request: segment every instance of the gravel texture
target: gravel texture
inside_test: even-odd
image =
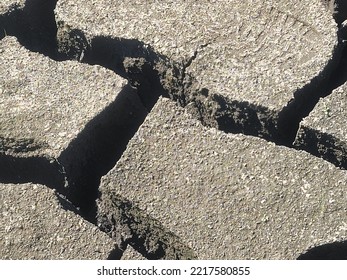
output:
[[[346,115],[345,108],[346,103],[347,83],[346,83],[336,89],[328,96],[321,99],[313,110],[301,123],[293,144],[298,148],[309,152],[325,159],[333,163],[337,166],[347,170],[347,158],[346,154],[347,150],[347,142],[345,121],[344,119]]]
[[[136,90],[130,87],[127,81],[111,71],[99,66],[92,66],[73,61],[57,62],[37,53],[32,53],[20,45],[14,37],[7,37],[0,41],[0,116],[0,151],[2,155],[0,159],[0,166],[4,166],[6,174],[0,174],[0,178],[7,177],[4,182],[36,182],[56,188],[77,206],[86,209],[91,207],[97,192],[97,174],[102,173],[102,169],[116,157],[117,147],[125,145],[123,136],[128,134],[133,124],[144,118],[147,112],[136,94]],[[33,176],[24,173],[38,174]],[[28,159],[37,161],[31,163]],[[111,149],[115,154],[110,154]],[[38,179],[34,177],[45,177]]]
[[[301,124],[301,128],[298,133],[297,138],[301,138],[301,134],[306,134],[305,130],[308,128],[324,133],[328,134],[346,143],[347,141],[347,130],[345,118],[347,111],[346,112],[347,98],[346,96],[347,92],[347,82],[345,84],[339,87],[332,92],[332,94],[325,98],[321,99],[309,116],[305,118]]]
[[[301,124],[293,148],[288,139],[280,139],[290,147],[276,146],[283,130],[278,113],[285,120],[295,112],[299,121],[319,95],[339,82],[343,75],[331,75],[344,67],[346,59],[343,49],[347,18],[345,0],[283,0],[160,1],[152,0],[118,1],[114,0],[25,0],[2,0],[0,4],[0,206],[0,259],[94,259],[119,258],[124,248],[123,260],[156,259],[295,259],[311,248],[324,258],[331,256],[318,246],[327,244],[338,256],[347,237],[345,184],[347,172],[334,166],[347,169],[346,131],[344,121],[346,83],[320,102]],[[171,101],[158,95],[168,96],[186,109],[179,108]]]
[[[329,14],[319,1],[283,1],[276,3],[272,1],[237,1],[235,5],[222,5],[227,7],[219,17],[225,19],[227,26],[220,35],[199,53],[186,72],[197,78],[198,88],[206,88],[213,94],[218,94],[231,98],[232,100],[245,101],[264,106],[278,111],[290,100],[297,89],[302,87],[321,72],[330,60],[337,43],[336,27]]]
[[[131,237],[129,230],[122,222],[129,211],[117,212],[112,209],[113,201],[118,200],[130,201],[132,207],[139,209],[138,214],[159,222],[162,232],[169,232],[177,236],[202,259],[293,259],[297,257],[309,247],[345,239],[347,235],[346,226],[344,222],[347,209],[345,205],[346,195],[344,184],[347,174],[328,163],[303,152],[277,146],[256,138],[239,135],[228,135],[213,129],[207,129],[185,112],[166,99],[161,99],[156,105],[129,145],[119,162],[102,180],[100,191],[99,210],[100,221],[104,222],[112,218],[123,231],[123,238]],[[132,233],[143,234],[142,225],[137,225],[136,213],[128,225]]]
[[[143,256],[132,247],[131,246],[127,246],[126,250],[125,250],[121,259],[122,260],[147,260]]]
[[[61,201],[71,209],[75,209],[70,203],[62,198],[58,198],[57,194],[53,191],[44,186],[35,184],[7,184],[9,185],[0,184],[0,196],[1,204],[0,221],[2,226],[0,228],[0,253],[1,259],[38,259],[42,260],[67,259],[106,259],[114,247],[114,243],[106,234],[102,232],[94,225],[87,222],[73,212],[62,208]]]
[[[138,40],[152,46],[157,52],[177,61],[182,61],[187,68],[187,72],[196,78],[196,90],[207,88],[210,92],[241,101],[245,101],[279,110],[292,98],[295,91],[306,84],[314,77],[319,74],[329,61],[337,44],[336,27],[330,13],[321,0],[309,1],[288,0],[279,2],[259,0],[255,1],[228,0],[218,1],[153,1],[125,1],[106,0],[100,1],[60,0],[55,11],[57,21],[62,21],[68,26],[82,30],[90,37],[100,35]]]
[[[37,149],[30,152],[30,155],[42,155],[56,158],[77,137],[90,121],[114,101],[121,90],[126,86],[127,82],[112,72],[98,66],[89,66],[80,64],[76,62],[56,62],[36,53],[31,53],[23,47],[12,37],[8,37],[0,41],[0,92],[1,96],[0,105],[0,134],[1,138],[31,139],[36,143]]]

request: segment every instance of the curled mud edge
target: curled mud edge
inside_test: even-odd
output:
[[[98,208],[104,213],[103,209],[113,209],[113,212],[98,216],[98,227],[107,233],[115,240],[117,244],[123,244],[119,247],[125,250],[127,245],[131,245],[136,250],[149,260],[164,259],[171,260],[196,259],[197,257],[193,250],[181,242],[177,236],[163,227],[160,222],[147,215],[141,210],[126,199],[111,193],[106,197],[102,196],[98,201]]]
[[[102,118],[105,124],[98,132],[99,137],[91,138],[94,119],[84,130],[73,144],[82,143],[84,148],[76,153],[68,147],[61,155],[58,160],[64,165],[71,156],[78,158],[89,151],[89,164],[80,168],[80,163],[74,162],[64,171],[66,176],[61,177],[61,164],[52,164],[49,159],[41,158],[20,159],[1,155],[0,161],[9,168],[7,175],[1,175],[0,182],[40,182],[55,189],[80,209],[82,216],[116,239],[123,250],[129,243],[148,259],[163,258],[195,258],[194,253],[182,244],[172,235],[130,203],[118,197],[110,198],[115,206],[116,214],[110,213],[110,217],[97,217],[96,201],[101,177],[111,169],[122,155],[128,142],[136,132],[160,96],[168,97],[186,109],[206,126],[216,128],[226,133],[240,133],[261,138],[279,145],[306,151],[313,155],[324,159],[343,169],[347,169],[346,164],[339,159],[346,157],[347,146],[328,135],[318,138],[319,132],[311,131],[308,138],[302,138],[300,144],[293,145],[301,120],[309,114],[320,99],[331,94],[332,90],[345,82],[347,76],[340,73],[347,73],[346,32],[341,20],[341,13],[334,13],[340,27],[338,34],[339,42],[330,62],[322,72],[303,88],[298,90],[293,99],[280,113],[261,106],[229,99],[217,94],[210,94],[208,89],[197,89],[195,78],[187,74],[186,70],[204,46],[200,46],[191,58],[184,62],[176,62],[158,53],[150,46],[138,40],[101,36],[93,37],[64,23],[55,21],[54,10],[58,0],[27,0],[24,9],[14,6],[5,14],[0,16],[0,39],[6,36],[15,36],[24,47],[31,51],[40,53],[56,61],[74,60],[91,65],[98,65],[110,69],[127,80],[133,89],[130,103],[124,98],[118,99],[97,118]],[[123,126],[111,120],[135,104],[138,114],[131,120],[127,120]],[[44,175],[28,169],[34,164],[42,167]],[[119,230],[130,232],[129,238],[119,237]],[[118,258],[121,254],[117,250],[110,254],[110,258]],[[330,152],[321,152],[321,146]],[[102,158],[98,163],[93,158]],[[164,244],[175,244],[168,247]],[[133,228],[137,222],[139,227]],[[64,187],[67,180],[68,188]],[[91,142],[90,146],[83,144]]]

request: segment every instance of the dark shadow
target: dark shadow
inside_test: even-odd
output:
[[[125,150],[128,142],[133,136],[146,117],[148,111],[143,106],[137,95],[135,90],[127,86],[119,93],[114,101],[98,115],[93,118],[78,135],[61,154],[58,159],[65,169],[69,184],[69,188],[61,188],[57,190],[68,198],[75,206],[80,208],[83,215],[92,222],[96,215],[95,201],[98,196],[98,188],[101,176],[105,175],[114,166]]]
[[[312,79],[310,83],[299,89],[294,94],[294,98],[279,112],[278,127],[278,133],[283,140],[282,141],[285,145],[289,146],[294,142],[296,134],[299,128],[299,125],[303,118],[309,115],[321,98],[323,98],[331,94],[333,90],[346,82],[347,78],[347,49],[344,40],[346,37],[346,30],[340,29],[338,33],[339,42],[333,54],[332,58],[320,74]]]
[[[338,25],[341,26],[342,23],[346,20],[347,20],[347,0],[334,0],[336,8],[335,9],[334,18]]]
[[[59,43],[57,37],[59,24],[55,22],[54,9],[58,0],[27,0],[24,10],[15,7],[6,15],[0,18],[0,23],[5,27],[9,26],[4,35],[16,36],[21,44],[29,50],[43,54],[57,61],[72,60],[80,60],[84,63],[92,65],[96,64],[107,68],[129,80],[136,90],[128,86],[120,93],[115,93],[116,100],[101,113],[88,123],[86,127],[59,157],[59,161],[65,169],[70,187],[56,186],[57,190],[76,206],[89,221],[94,222],[96,213],[95,200],[98,195],[98,188],[101,176],[106,174],[115,164],[122,154],[128,142],[132,137],[158,99],[163,93],[163,88],[160,82],[158,74],[154,68],[159,57],[152,48],[137,40],[121,39],[100,36],[95,38],[89,43],[82,31],[75,29],[70,30],[66,37],[68,44],[64,44],[63,37]],[[26,174],[23,166],[23,176],[27,179],[18,181],[37,181],[44,182],[34,170],[32,174]],[[16,162],[20,161],[24,167],[29,161],[16,158]],[[124,67],[124,60],[130,58],[135,58]],[[12,181],[16,181],[12,175]]]
[[[121,259],[123,255],[124,251],[123,251],[118,248],[116,248],[112,250],[109,254],[107,258],[107,260],[121,260]]]
[[[90,48],[85,54],[82,62],[92,65],[100,65],[113,71],[122,77],[128,79],[130,84],[138,90],[139,97],[146,108],[150,111],[161,95],[167,95],[160,80],[160,75],[156,67],[157,63],[167,61],[167,58],[156,53],[151,46],[147,45],[140,41],[135,39],[130,39],[116,38],[101,36],[96,36],[91,41]]]
[[[46,185],[57,190],[76,206],[80,208],[84,217],[95,223],[96,209],[95,200],[98,196],[99,179],[112,168],[121,156],[128,143],[158,99],[161,94],[176,99],[163,87],[162,72],[158,71],[157,65],[158,61],[167,62],[169,59],[157,53],[149,46],[137,40],[97,36],[88,41],[82,30],[72,29],[68,36],[74,43],[66,48],[57,41],[58,26],[55,20],[54,9],[58,0],[27,0],[24,10],[14,6],[7,14],[0,16],[0,39],[7,35],[16,36],[21,44],[31,51],[42,53],[57,61],[68,60],[79,60],[84,63],[103,66],[126,78],[137,91],[127,88],[121,92],[113,103],[91,121],[80,134],[59,157],[59,161],[65,169],[66,175],[58,163],[41,157],[21,158],[0,154],[0,182],[19,183],[32,182]],[[200,120],[206,125],[217,124],[217,128],[227,133],[241,133],[262,138],[275,143],[291,147],[301,120],[310,113],[321,97],[329,95],[333,89],[347,81],[347,56],[345,44],[346,30],[341,29],[338,34],[339,43],[330,62],[323,71],[308,84],[294,94],[294,99],[278,114],[264,107],[244,102],[235,101],[216,95],[210,98],[221,107],[212,116],[208,107],[197,99],[195,105],[200,114]],[[164,242],[157,240],[156,234],[162,234],[148,217],[144,217],[142,213],[136,212],[133,207],[124,203],[117,206],[127,214],[123,217],[133,233],[133,237],[128,242],[148,259],[164,258],[168,251]],[[311,131],[303,141],[302,148],[315,156],[322,157],[338,166],[345,166],[345,159],[337,161],[338,140],[328,135],[319,135]],[[335,17],[339,24],[345,18],[344,14],[346,1],[339,0],[338,5],[338,12]],[[149,239],[156,240],[158,246],[155,251],[149,251],[146,246]],[[183,84],[186,76],[178,77],[182,73],[176,68],[173,76]],[[182,92],[177,99],[183,106],[187,105],[186,97]],[[65,174],[69,180],[69,187],[65,189]],[[318,148],[321,145],[326,146],[324,154]],[[182,248],[186,257],[189,248]],[[109,258],[116,257],[116,253],[111,253]],[[206,92],[200,92],[205,98]],[[141,224],[137,227],[133,227],[137,223]]]
[[[329,134],[325,133],[306,127],[302,126],[299,134],[294,144],[294,147],[300,150],[303,150],[315,156],[323,159],[329,162],[342,169],[347,170],[347,147],[346,143],[335,137]]]
[[[20,19],[21,13],[18,5],[12,5],[9,9],[9,11],[4,14],[0,15],[0,40],[4,38],[5,36],[15,34],[19,27],[21,19],[21,17]]]
[[[40,0],[27,0],[24,9],[17,9],[14,16],[7,17],[9,23],[15,21],[11,29],[7,34],[12,36],[16,36],[19,42],[28,49],[34,52],[38,52],[51,57],[56,57],[56,37],[57,29],[55,21],[54,9],[58,0],[48,0],[44,1]]]
[[[347,241],[342,241],[344,242],[336,242],[320,246],[310,249],[305,253],[301,255],[296,259],[301,260],[347,260]]]
[[[90,52],[88,52],[83,60],[83,62],[93,65],[95,64],[100,65],[111,70],[120,75],[124,77],[127,75],[123,66],[123,62],[124,58],[128,57],[133,58],[144,58],[146,61],[154,63],[160,59],[165,59],[165,57],[160,55],[156,53],[150,45],[147,45],[140,41],[136,39],[131,39],[117,38],[102,36],[95,36],[91,41],[91,45]]]
[[[262,106],[258,106],[247,102],[242,102],[234,100],[229,100],[225,97],[219,95],[215,95],[210,99],[218,104],[217,108],[219,109],[215,112],[213,117],[218,125],[218,129],[224,132],[233,134],[240,133],[265,139],[269,141],[281,144],[278,137],[276,125],[277,121],[277,116],[276,112]]]
[[[118,234],[121,232],[125,232],[128,234],[120,245],[125,249],[130,244],[133,248],[148,260],[168,259],[169,260],[196,259],[197,257],[194,251],[180,240],[175,234],[164,228],[160,222],[150,216],[127,200],[115,195],[112,195],[104,202],[100,199],[98,203],[101,210],[107,212],[104,216],[103,213],[99,213],[98,220],[102,230],[114,238],[117,234],[114,228],[118,229]]]
[[[82,31],[77,29],[72,29],[67,33],[61,32],[57,33],[57,47],[56,56],[50,57],[57,61],[76,60],[82,62],[84,55],[90,51],[90,47],[87,39]],[[58,29],[64,29],[64,23],[58,22]]]
[[[65,181],[64,173],[60,165],[56,161],[52,161],[46,158],[42,157],[31,157],[25,158],[10,156],[11,155],[0,154],[0,183],[11,183],[15,184],[28,183],[32,183],[45,185],[53,189],[62,188],[64,187]]]

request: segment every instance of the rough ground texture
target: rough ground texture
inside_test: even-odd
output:
[[[114,245],[111,239],[104,233],[100,232],[96,226],[84,220],[70,211],[64,210],[55,192],[41,185],[27,184],[18,185],[10,184],[8,185],[0,184],[0,196],[2,204],[1,210],[0,251],[2,259],[106,259],[112,250]],[[64,201],[65,207],[75,208],[69,202]]]
[[[309,116],[302,121],[302,127],[308,126],[321,132],[329,134],[339,139],[345,143],[347,140],[347,132],[344,117],[346,115],[347,93],[347,83],[346,83],[335,90],[333,94],[321,100]]]
[[[126,227],[120,233],[126,235],[121,238],[132,238],[129,233],[143,235],[143,225],[138,225],[136,215],[141,215],[141,211],[149,214],[152,219],[161,221],[160,233],[171,232],[179,237],[196,252],[197,257],[203,259],[292,259],[299,256],[307,247],[345,239],[347,235],[344,220],[346,213],[346,196],[344,184],[347,178],[347,174],[328,163],[304,153],[281,147],[250,137],[239,135],[227,135],[214,129],[207,129],[169,101],[164,99],[159,101],[146,120],[129,144],[127,150],[115,167],[102,179],[101,186],[100,219],[107,218],[121,223],[124,216],[129,216],[130,225],[117,224],[118,228]],[[129,201],[140,210],[133,217],[129,215],[129,210],[112,215],[113,204],[108,203],[117,199]],[[161,242],[159,234],[150,236],[145,242],[159,248]]]
[[[107,69],[97,66],[83,65],[74,61],[56,62],[42,55],[30,52],[19,44],[14,37],[6,37],[0,43],[0,62],[1,66],[0,71],[0,140],[2,145],[0,151],[8,158],[12,158],[18,162],[17,169],[23,168],[19,161],[32,160],[32,165],[42,164],[42,168],[52,173],[41,178],[41,183],[49,184],[71,195],[70,199],[79,206],[86,207],[80,197],[91,191],[85,188],[78,195],[76,188],[82,189],[78,184],[82,184],[86,181],[84,172],[96,172],[88,170],[91,161],[103,153],[98,146],[106,141],[113,141],[118,145],[120,141],[108,127],[116,128],[131,124],[138,114],[145,115],[146,111],[138,100],[134,90],[127,85],[127,81]],[[1,175],[8,180],[13,182],[21,175],[19,171]],[[127,111],[119,108],[119,104],[123,105]],[[0,166],[9,164],[7,162],[2,164],[0,159]],[[34,165],[25,167],[35,169]],[[52,168],[54,163],[59,169]]]
[[[0,3],[0,175],[2,212],[0,238],[3,242],[0,258],[79,258],[82,251],[86,258],[133,259],[253,258],[258,259],[347,258],[345,251],[346,227],[344,223],[346,212],[344,187],[347,168],[343,105],[347,76],[347,1],[343,0],[229,1],[133,1],[7,0]],[[69,219],[67,223],[55,223],[54,216]],[[51,222],[58,239],[46,228]],[[87,229],[75,232],[69,223]],[[40,217],[42,209],[52,216]],[[91,244],[86,244],[85,235],[90,236]],[[30,209],[24,213],[10,209]],[[30,240],[22,240],[27,231]],[[30,245],[35,251],[23,249]]]
[[[112,72],[97,66],[84,66],[76,62],[65,62],[57,63],[41,55],[31,53],[19,44],[15,38],[7,37],[0,42],[0,62],[2,66],[0,70],[0,91],[1,95],[0,108],[0,118],[1,134],[3,138],[24,139],[32,139],[36,144],[37,149],[31,148],[30,155],[47,155],[47,157],[57,158],[61,153],[81,132],[89,121],[115,100],[118,94],[126,84],[126,80],[118,77]],[[8,149],[9,154],[12,149]]]
[[[346,102],[347,84],[345,83],[332,92],[334,93],[321,100],[317,105],[309,116],[305,118],[301,124],[295,139],[294,145],[333,162],[336,165],[342,168],[346,168],[347,164],[346,149],[347,151],[346,124],[344,118],[346,114],[345,110],[346,106]]]
[[[135,250],[130,246],[128,246],[124,252],[121,259],[124,260],[146,260],[140,253]]]
[[[57,20],[66,28],[67,25],[83,31],[93,47],[93,36],[109,36],[116,38],[137,39],[147,46],[151,46],[160,53],[182,64],[186,76],[184,83],[193,83],[193,92],[182,97],[179,91],[178,98],[183,102],[195,101],[195,92],[203,91],[211,96],[204,101],[207,109],[214,110],[216,106],[221,106],[221,102],[212,97],[216,95],[228,101],[248,102],[279,111],[292,98],[295,91],[309,82],[313,77],[317,76],[327,67],[326,71],[332,71],[327,65],[332,59],[332,54],[337,48],[336,26],[330,14],[319,1],[270,1],[170,1],[142,1],[118,2],[115,6],[113,0],[93,1],[74,1],[64,0],[58,2],[55,12]],[[188,78],[193,76],[193,82]]]

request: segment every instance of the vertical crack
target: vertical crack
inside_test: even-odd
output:
[[[347,59],[346,36],[346,28],[341,28],[338,32],[338,45],[335,50],[332,58],[321,74],[312,79],[310,83],[299,89],[294,94],[294,98],[279,112],[278,127],[278,131],[283,143],[287,146],[291,146],[295,140],[301,121],[307,116],[309,115],[321,98],[323,98],[331,94],[334,89],[346,82],[347,78]]]
[[[260,137],[273,142],[291,147],[300,122],[314,107],[320,98],[329,95],[333,89],[342,84],[347,78],[346,32],[344,27],[339,30],[339,44],[330,63],[322,73],[303,88],[297,91],[293,100],[280,113],[277,121],[277,113],[266,108],[248,103],[231,100],[218,95],[211,95],[207,89],[197,90],[194,79],[186,71],[201,52],[209,43],[200,46],[191,57],[182,63],[177,63],[157,53],[148,45],[136,40],[99,36],[91,38],[81,30],[73,29],[62,23],[55,23],[54,8],[58,0],[27,0],[25,8],[21,9],[15,6],[5,15],[0,16],[0,25],[4,27],[0,32],[0,38],[9,35],[16,36],[24,47],[32,51],[41,53],[57,61],[74,60],[91,65],[100,65],[127,79],[132,87],[137,91],[136,95],[130,88],[120,96],[118,100],[92,121],[81,134],[59,157],[59,162],[43,158],[18,159],[7,155],[0,155],[0,181],[30,182],[38,182],[57,189],[82,210],[84,217],[96,224],[96,209],[95,200],[98,196],[98,188],[101,176],[107,173],[115,164],[121,156],[127,144],[160,96],[168,96],[197,116],[204,125],[215,127],[227,133],[240,133]],[[132,235],[126,241],[148,258],[164,258],[169,251],[160,240],[156,242],[157,249],[153,250],[148,245],[149,236],[156,234],[156,227],[134,207],[128,203],[118,201],[115,207],[122,213],[117,216],[123,218],[122,225]],[[126,119],[131,112],[126,104],[129,93],[137,105],[146,108],[128,123],[121,125],[115,121],[120,117],[117,112]],[[334,16],[342,27],[343,1],[337,1],[340,12]],[[75,162],[74,159],[86,154],[90,154],[85,162]],[[109,258],[118,257],[119,251],[110,252]],[[71,189],[64,188],[67,175]],[[111,227],[115,225],[115,217],[110,217]],[[109,232],[106,222],[100,227]],[[172,252],[173,256],[179,256],[180,252]],[[331,75],[327,74],[338,64]],[[136,223],[138,228],[128,228]],[[94,127],[95,121],[100,123]],[[81,147],[74,151],[75,146]]]
[[[58,159],[61,164],[65,167],[66,174],[69,184],[68,188],[59,188],[58,191],[63,194],[75,205],[79,207],[84,216],[91,222],[96,223],[96,207],[95,202],[99,194],[98,189],[101,177],[106,174],[117,162],[125,150],[128,142],[133,136],[146,117],[147,111],[141,103],[135,91],[128,86],[117,97],[115,101],[111,104],[101,113],[88,123],[76,139],[70,143],[68,147],[62,152]]]

